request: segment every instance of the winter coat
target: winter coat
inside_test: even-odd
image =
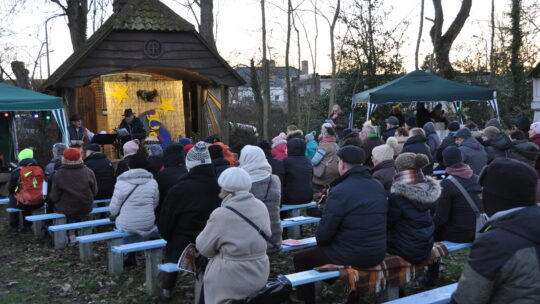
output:
[[[343,138],[343,130],[349,127],[349,118],[343,113],[339,113],[337,117],[335,118],[331,117],[333,116],[331,113],[328,119],[330,119],[333,121],[338,138]]]
[[[470,252],[469,259],[463,271],[457,288],[452,297],[451,303],[487,303],[496,304],[517,303],[526,304],[540,303],[540,242],[540,226],[536,223],[540,222],[540,208],[536,206],[530,206],[502,211],[494,214],[486,225],[487,231],[482,233],[474,242]]]
[[[399,155],[401,153],[404,146],[409,137],[401,136],[396,137],[396,138],[398,142],[398,147],[395,152],[395,155]]]
[[[45,175],[45,180],[49,182],[50,183],[53,175],[61,165],[62,155],[56,155],[58,156],[54,156],[51,160],[46,166],[44,171]]]
[[[119,129],[125,128],[129,133],[129,134],[130,135],[118,137],[121,139],[122,143],[135,139],[144,140],[146,137],[146,130],[145,130],[141,120],[137,117],[134,117],[131,123],[132,124],[128,124],[125,119],[123,119],[119,126]]]
[[[265,144],[261,144],[257,145],[262,149],[265,154],[266,158],[272,169],[272,174],[278,176],[280,180],[282,188],[281,194],[282,193],[284,192],[283,187],[285,183],[284,181],[285,171],[283,161],[276,159],[272,156],[271,149],[270,145],[266,142]]]
[[[288,142],[288,157],[284,160],[285,174],[283,189],[284,189],[282,201],[285,204],[302,204],[309,203],[312,199],[313,195],[312,184],[311,182],[313,177],[313,167],[310,160],[305,155],[305,144],[303,140],[295,139]]]
[[[222,172],[231,167],[229,161],[224,158],[217,158],[212,160],[212,164],[213,164],[216,175],[218,177],[218,179]]]
[[[534,167],[539,154],[539,148],[533,143],[526,140],[516,140],[512,142],[512,146],[508,152],[508,157],[517,160],[524,162]]]
[[[362,141],[360,137],[358,132],[351,132],[341,141],[340,146],[343,147],[351,145],[353,146],[362,147]]]
[[[154,228],[155,218],[154,210],[157,206],[159,201],[159,192],[157,182],[153,179],[153,175],[145,169],[131,169],[118,177],[118,180],[114,188],[114,193],[111,200],[110,207],[110,215],[117,216],[115,222],[116,227],[125,231],[144,236],[151,232]],[[133,191],[131,195],[127,197],[131,191]]]
[[[162,157],[158,156],[149,156],[148,159],[148,163],[147,168],[150,173],[152,173],[153,177],[155,178],[163,166],[163,161]]]
[[[304,135],[302,131],[300,130],[294,130],[296,131],[291,131],[287,133],[286,138],[287,141],[291,140],[296,138],[304,140]]]
[[[286,140],[282,140],[273,144],[272,147],[271,153],[273,157],[281,161],[283,161],[287,156],[287,144]]]
[[[395,133],[398,128],[399,127],[392,127],[384,132],[382,137],[384,142],[390,137],[394,137],[395,135]]]
[[[537,134],[535,135],[529,139],[529,141],[535,144],[540,148],[540,134]],[[535,167],[540,176],[540,154],[536,160],[535,165]]]
[[[496,158],[501,157],[505,158],[508,157],[508,152],[512,147],[512,142],[510,138],[504,133],[500,132],[500,133],[496,134],[493,138],[483,142],[484,147],[485,145],[485,150],[487,154],[487,162],[488,164]]]
[[[133,155],[128,155],[130,156],[125,156],[123,159],[118,162],[117,167],[115,172],[115,176],[116,178],[122,174],[123,173],[129,170],[129,159],[133,157]]]
[[[437,150],[435,156],[435,161],[442,167],[440,168],[445,168],[444,163],[443,155],[443,151],[448,147],[452,146],[456,146],[455,142],[455,138],[454,136],[455,132],[450,132],[443,140]]]
[[[269,217],[265,205],[248,192],[241,191],[226,197],[219,208],[212,212],[204,229],[196,239],[196,247],[201,254],[210,259],[206,268],[203,279],[204,283],[204,294],[206,303],[228,303],[228,300],[240,300],[264,287],[267,281],[270,270],[270,265],[266,250],[266,242],[256,230],[232,211],[224,207],[230,206],[248,218],[268,235],[271,233]]]
[[[424,130],[426,134],[428,147],[429,146],[432,157],[436,155],[437,150],[441,144],[441,142],[440,138],[435,129],[435,125],[431,122],[427,122],[423,127]]]
[[[82,141],[84,137],[84,135],[85,127],[81,126],[82,127],[76,127],[72,124],[71,124],[67,127],[70,140],[70,142],[77,141]]]
[[[51,191],[49,197],[54,203],[55,212],[65,214],[67,218],[80,219],[85,215],[89,214],[92,208],[94,198],[98,191],[97,183],[93,172],[88,168],[82,162],[78,164],[62,164],[53,177]]]
[[[431,175],[433,172],[433,160],[429,146],[427,144],[427,138],[422,135],[416,135],[410,137],[404,145],[401,153],[407,153],[407,152],[426,155],[431,163],[422,170],[425,175]]]
[[[364,150],[366,158],[365,165],[371,167],[373,166],[372,159],[372,150],[377,146],[385,144],[386,143],[382,141],[380,137],[375,135],[376,136],[368,137],[363,141],[362,148]]]
[[[309,141],[306,146],[306,151],[305,156],[310,160],[313,158],[316,152],[318,145],[318,143],[314,140],[310,141]]]
[[[313,183],[319,185],[327,185],[334,181],[339,175],[337,167],[337,156],[336,154],[340,147],[334,142],[326,142],[320,143],[318,149],[324,150],[326,153],[320,162],[313,167],[315,168],[319,166],[326,166],[326,168],[323,175],[320,177],[313,176]]]
[[[475,239],[476,221],[476,216],[466,199],[452,181],[445,179],[440,182],[442,190],[441,195],[438,200],[436,206],[436,210],[434,218],[435,227],[437,232],[437,241],[449,241],[459,243],[464,243],[471,242]],[[474,201],[479,210],[483,210],[482,200],[479,198],[482,192],[482,188],[479,183],[477,174],[467,179],[456,176],[454,177],[463,187]]]
[[[182,144],[171,144],[163,151],[163,160],[165,168],[159,172],[155,178],[159,188],[160,198],[158,206],[155,210],[156,218],[156,222],[159,217],[162,204],[168,192],[179,180],[182,177],[188,172],[185,166],[184,152]]]
[[[468,164],[476,175],[479,175],[482,170],[487,163],[487,154],[483,146],[474,138],[470,137],[462,142],[460,146],[458,147],[462,153],[463,157],[464,163]]]
[[[200,165],[191,169],[188,173],[179,179],[175,186],[170,189],[162,205],[158,222],[159,233],[167,242],[165,257],[166,261],[176,262],[187,244],[194,242],[198,234],[202,231],[211,212],[220,205],[221,200],[218,196],[220,191],[212,164],[207,165]]]
[[[384,259],[386,252],[386,230],[388,203],[383,186],[370,175],[368,166],[359,166],[351,169],[335,180],[329,193],[322,217],[316,232],[316,239],[318,245],[333,264],[344,265],[349,265],[362,268],[370,267],[378,264]]]
[[[395,162],[394,160],[386,160],[376,165],[372,170],[372,174],[373,178],[379,181],[384,187],[386,192],[389,193],[393,182],[394,176],[396,175]]]
[[[113,167],[112,163],[105,154],[99,152],[95,152],[85,158],[84,163],[87,167],[93,171],[97,182],[98,191],[94,199],[110,199],[112,196],[116,181],[115,175],[115,171]]]
[[[271,176],[263,180],[253,183],[250,191],[258,200],[262,201],[267,208],[270,221],[271,233],[270,237],[273,242],[279,246],[281,246],[282,238],[282,229],[280,215],[281,189],[280,179],[274,175]],[[272,246],[268,243],[268,249],[272,251]]]
[[[434,233],[435,229],[430,211],[441,194],[441,190],[438,182],[429,177],[425,177],[427,181],[423,183],[413,184],[395,181],[392,186],[389,198],[387,248],[388,253],[397,255],[414,264],[419,264],[426,261],[430,256],[434,240]]]

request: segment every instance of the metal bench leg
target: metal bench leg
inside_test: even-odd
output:
[[[199,279],[196,279],[194,287],[194,293],[195,297],[194,304],[199,304],[200,299],[203,285],[203,275],[199,276]]]
[[[394,300],[399,298],[399,287],[390,287],[380,292],[380,293],[378,296],[378,302],[385,302]]]
[[[93,258],[93,243],[89,242],[90,243],[79,243],[79,250],[80,260],[84,262],[89,261]],[[79,235],[88,235],[92,234],[93,228],[91,227],[87,227],[89,228],[84,228],[79,230]]]
[[[55,231],[53,232],[54,244],[54,248],[56,249],[60,249],[65,248],[68,242],[67,233],[66,231]],[[57,225],[66,224],[66,218],[59,218],[61,219],[56,219],[53,221],[53,225]]]
[[[121,245],[123,244],[123,240],[124,239],[120,238],[118,239],[114,239],[109,241],[108,244],[108,263],[109,273],[112,274],[118,274],[123,272],[123,254],[119,253],[116,253],[112,251],[112,247]]]
[[[288,234],[289,238],[297,239],[301,238],[300,233],[300,226],[294,226],[288,228]],[[300,216],[300,209],[294,209],[290,211],[291,217],[295,217]]]
[[[40,238],[42,233],[43,221],[36,221],[32,223],[32,229],[33,233],[36,238]],[[45,213],[45,209],[43,208],[35,210],[32,213],[32,215],[44,214]]]
[[[162,262],[163,254],[163,248],[157,248],[153,249],[144,251],[145,257],[146,279],[146,288],[149,294],[158,294],[160,289],[159,286],[159,281],[158,276],[159,272],[158,265]]]

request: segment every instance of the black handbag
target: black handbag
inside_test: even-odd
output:
[[[265,287],[242,300],[236,300],[232,303],[239,304],[272,304],[285,303],[289,301],[289,298],[292,291],[292,287],[290,281],[286,277],[282,275],[277,275],[279,276],[270,277],[265,286]]]

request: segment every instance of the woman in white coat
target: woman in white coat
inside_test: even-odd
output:
[[[205,302],[214,304],[227,303],[232,300],[240,300],[263,288],[268,280],[270,268],[269,260],[266,254],[267,245],[265,240],[253,227],[227,207],[232,207],[250,220],[268,235],[271,233],[269,216],[266,206],[249,192],[252,182],[245,170],[238,168],[229,168],[220,175],[218,183],[221,188],[222,205],[212,212],[206,226],[196,239],[196,247],[201,254],[209,259],[203,280]]]

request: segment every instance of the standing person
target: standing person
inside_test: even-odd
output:
[[[177,184],[169,190],[161,208],[158,224],[158,229],[161,237],[167,241],[165,252],[165,262],[177,263],[182,252],[189,243],[194,243],[198,235],[204,228],[209,217],[213,210],[220,206],[219,188],[209,153],[205,142],[199,141],[186,155],[186,166],[189,172],[178,180]],[[162,273],[162,289],[160,295],[161,299],[170,300],[172,290],[175,284],[178,273]]]
[[[97,183],[93,171],[86,167],[81,158],[80,150],[75,148],[69,148],[64,151],[62,161],[62,165],[53,176],[50,198],[54,203],[54,208],[56,212],[61,213],[65,215],[68,223],[80,220],[91,212],[93,201],[98,191]],[[70,231],[70,241],[74,242],[75,236],[75,231]]]
[[[389,137],[386,144],[379,146],[375,147],[372,152],[373,157],[372,158],[374,166],[372,170],[372,174],[373,178],[379,181],[384,187],[386,192],[389,193],[395,176],[396,174],[394,157],[395,149],[397,149],[398,143],[395,137]]]
[[[273,157],[271,151],[272,149],[270,145],[267,140],[263,140],[259,142],[257,146],[261,148],[265,154],[266,158],[272,169],[272,174],[278,176],[280,180],[282,187],[284,184],[285,170],[284,166],[283,161],[277,159]]]
[[[427,122],[423,127],[423,131],[424,129],[427,139],[427,143],[430,149],[430,151],[433,158],[436,154],[437,149],[438,149],[441,144],[441,142],[440,138],[435,129],[435,125],[431,122]]]
[[[512,141],[512,146],[509,152],[508,157],[516,160],[524,162],[530,165],[534,168],[537,159],[539,154],[539,149],[537,145],[527,140],[527,137],[524,132],[520,130],[516,130],[510,134]]]
[[[426,155],[430,162],[430,165],[423,167],[423,173],[426,175],[431,175],[433,172],[433,161],[430,149],[427,143],[427,139],[424,130],[420,128],[415,128],[410,131],[410,136],[406,143],[405,143],[401,153],[409,153],[422,154]]]
[[[93,171],[95,177],[97,182],[98,191],[94,199],[110,199],[113,193],[115,184],[116,182],[115,171],[111,162],[104,153],[101,153],[101,147],[96,144],[91,144],[86,147],[86,155],[84,163],[89,169]]]
[[[286,140],[288,141],[294,138],[299,138],[303,140],[304,138],[303,131],[299,129],[298,128],[296,125],[289,125],[287,128],[286,136]]]
[[[483,187],[483,200],[486,213],[489,217],[489,221],[474,242],[470,251],[469,259],[463,271],[456,290],[452,296],[451,303],[490,303],[494,304],[519,303],[540,303],[540,225],[540,209],[536,204],[538,176],[534,170],[524,163],[509,159],[497,158],[485,169],[480,177],[480,183]]]
[[[81,147],[84,145],[85,141],[89,142],[94,134],[89,131],[86,127],[82,126],[82,120],[77,114],[73,114],[70,118],[70,124],[68,127],[68,131],[70,139],[70,143],[72,147]]]
[[[529,141],[535,144],[540,148],[540,122],[534,122],[536,123],[531,124],[530,128],[528,132],[529,137]],[[536,171],[540,174],[540,154],[539,157],[536,159],[535,166]]]
[[[430,256],[434,240],[434,226],[432,217],[430,212],[435,208],[435,204],[441,193],[439,183],[430,177],[424,176],[422,169],[431,163],[425,154],[403,153],[396,158],[396,168],[398,172],[394,180],[389,198],[387,253],[398,255],[412,264],[419,264],[425,262]]]
[[[116,177],[129,170],[129,160],[132,156],[136,154],[140,147],[140,143],[139,140],[135,139],[127,142],[123,145],[123,159],[119,162],[118,162],[115,174]]]
[[[362,165],[365,160],[365,154],[362,149],[354,146],[345,146],[338,151],[340,177],[333,182],[316,234],[317,246],[312,248],[300,251],[294,255],[294,266],[296,272],[310,270],[315,267],[327,264],[348,265],[363,268],[367,268],[377,265],[384,259],[386,252],[386,224],[388,208],[388,202],[384,188],[380,183],[371,177],[370,170],[367,166]],[[307,303],[315,303],[315,292],[313,284],[297,286],[298,299]]]
[[[332,112],[329,117],[332,121],[335,127],[336,135],[337,133],[338,138],[342,139],[343,137],[343,130],[349,127],[349,119],[341,109],[341,108],[338,104],[334,104],[333,109],[332,107]]]
[[[338,168],[337,167],[338,159],[336,155],[339,148],[334,128],[328,123],[324,123],[321,128],[321,133],[322,137],[315,155],[311,161],[314,168],[314,173],[313,182],[319,190],[330,183],[339,176]]]
[[[166,197],[169,191],[182,177],[188,173],[185,164],[185,153],[182,144],[174,143],[165,148],[163,155],[164,169],[159,172],[156,177],[156,181],[158,184],[160,196],[159,203],[155,210],[156,218],[156,223],[158,220],[162,204]]]
[[[433,122],[438,123],[436,122],[441,122],[445,123],[445,127],[448,123],[447,119],[445,116],[445,112],[446,111],[442,110],[442,104],[437,104],[433,110],[430,114],[430,117]]]
[[[287,157],[287,153],[286,144],[287,142],[285,133],[281,132],[279,135],[272,139],[272,148],[271,153],[273,157],[281,161],[282,161]]]
[[[396,149],[396,152],[394,156],[396,156],[401,153],[402,150],[404,145],[407,141],[409,137],[409,133],[408,129],[404,127],[399,127],[401,128],[396,129],[395,136],[398,145]]]
[[[466,128],[462,128],[455,133],[455,143],[459,148],[463,155],[463,159],[465,163],[469,165],[475,174],[479,175],[482,170],[487,163],[487,154],[483,146],[474,138],[472,136],[470,129]]]
[[[286,204],[303,204],[311,202],[313,195],[311,183],[313,176],[313,168],[310,160],[305,155],[305,151],[306,145],[304,140],[296,138],[288,141],[287,145],[288,153],[288,157],[284,160],[285,174],[283,189],[284,188],[282,203]]]
[[[271,167],[267,161],[264,153],[260,147],[247,145],[241,150],[239,163],[241,168],[245,170],[250,176],[252,184],[250,191],[255,197],[263,202],[267,207],[270,219],[271,231],[271,240],[280,247],[282,239],[282,229],[279,211],[280,213],[281,191],[282,187],[279,178],[272,174]],[[273,252],[272,246],[268,243],[268,249]]]
[[[444,169],[444,162],[442,154],[444,150],[448,147],[453,146],[457,146],[455,142],[455,132],[459,131],[460,126],[458,122],[457,121],[453,121],[449,123],[447,128],[448,132],[447,136],[444,138],[436,152],[435,156],[435,160],[438,164],[439,162],[439,167],[440,169]]]
[[[264,204],[248,191],[252,186],[250,176],[241,168],[231,168],[224,171],[218,180],[218,184],[221,188],[220,196],[223,200],[221,206],[213,211],[204,229],[196,239],[196,249],[204,256],[210,259],[206,268],[203,279],[204,299],[206,303],[228,303],[232,300],[241,300],[264,287],[267,281],[270,271],[270,264],[266,252],[267,246],[265,240],[258,231],[234,212],[231,208],[243,215],[267,235],[271,234],[270,224],[268,212]]]
[[[395,131],[399,128],[399,119],[394,116],[390,116],[385,120],[386,126],[386,131],[384,132],[382,137],[383,141],[386,141],[389,137],[393,137],[395,135]]]
[[[212,145],[208,147],[208,148],[212,161],[216,175],[218,179],[222,172],[231,167],[229,161],[224,158],[223,151],[220,145]]]
[[[371,167],[373,166],[372,157],[372,151],[376,146],[383,145],[384,143],[381,138],[377,134],[375,128],[369,124],[364,124],[362,131],[361,130],[362,148],[365,153],[366,158],[365,163],[366,166]]]
[[[306,145],[306,157],[310,160],[313,158],[316,152],[318,145],[317,141],[315,140],[316,136],[316,131],[313,131],[305,135]]]
[[[38,166],[37,162],[33,157],[33,151],[27,148],[18,153],[18,167],[11,172],[9,184],[8,188],[9,192],[9,206],[12,208],[18,208],[22,210],[23,220],[23,226],[21,233],[29,232],[32,224],[31,222],[25,220],[25,217],[31,215],[31,211],[42,207],[44,203],[42,193],[43,182],[45,179],[45,175],[42,169]],[[8,235],[13,236],[18,233],[20,217],[20,213],[9,213],[9,224]]]
[[[426,123],[430,121],[430,112],[426,108],[424,103],[417,103],[416,106],[416,111],[417,109],[416,116],[416,121],[418,126],[422,126]]]
[[[126,135],[118,136],[122,143],[125,143],[131,140],[137,139],[141,141],[146,138],[146,131],[140,119],[133,113],[132,109],[125,109],[124,114],[123,113],[124,118],[119,125],[119,129],[126,129],[127,133]]]
[[[402,112],[402,104],[398,104],[394,106],[393,106],[390,112],[389,116],[393,116],[397,118],[399,122],[399,127],[403,126],[405,123],[405,118]]]

